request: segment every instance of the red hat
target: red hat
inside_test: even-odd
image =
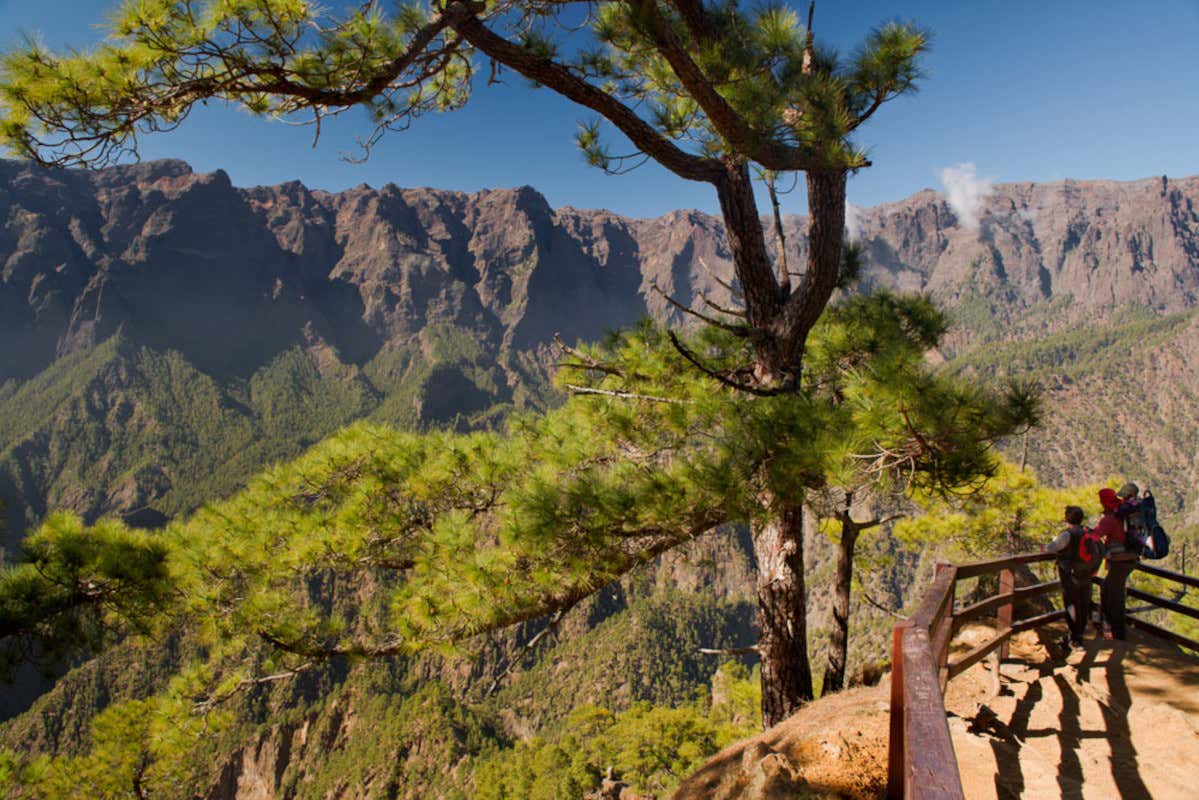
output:
[[[1118,509],[1121,503],[1120,499],[1114,490],[1110,488],[1103,488],[1098,493],[1098,497],[1102,507],[1106,511],[1114,511]]]

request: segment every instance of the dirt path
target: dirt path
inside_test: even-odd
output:
[[[995,698],[976,681],[950,685],[945,704],[952,713],[950,726],[966,796],[972,800],[1023,798],[1120,798],[1168,800],[1199,797],[1199,661],[1185,657],[1174,648],[1134,632],[1128,642],[1089,640],[1084,650],[1066,656],[1051,644],[1047,647],[1033,635],[1020,639],[1013,648],[1013,662],[1002,666],[1003,691]],[[1053,641],[1056,630],[1052,629],[1039,639]]]
[[[1174,647],[1137,634],[1128,642],[1088,641],[1086,648],[1067,657],[1053,642],[1064,637],[1064,628],[1014,636],[1010,658],[1001,668],[1003,691],[992,697],[990,667],[985,661],[952,681],[946,695],[949,724],[967,799],[1116,798],[1164,800],[1199,798],[1199,660],[1185,656]],[[674,800],[768,800],[802,797],[878,798],[885,789],[889,687],[886,680],[879,687],[854,689],[816,701],[790,719],[756,737],[729,746],[683,783]],[[955,649],[966,650],[993,634],[986,626],[970,626],[955,641]]]

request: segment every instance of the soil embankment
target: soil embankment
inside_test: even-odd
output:
[[[989,663],[980,663],[953,681],[946,694],[949,722],[966,797],[970,800],[1058,797],[1069,798],[1114,797],[1162,800],[1193,798],[1199,767],[1199,661],[1164,643],[1134,632],[1129,642],[1088,641],[1086,647],[1067,656],[1056,644],[1063,632],[1054,628],[1013,637],[1010,659],[1001,666],[1002,686],[999,696],[992,695]],[[818,700],[787,721],[757,736],[728,747],[685,781],[673,800],[766,800],[801,797],[878,798],[884,793],[886,778],[889,685],[886,678],[879,687],[854,689]],[[980,625],[964,630],[954,648],[966,649],[994,632]]]

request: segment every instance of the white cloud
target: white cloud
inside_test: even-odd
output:
[[[993,192],[992,178],[978,177],[974,163],[967,162],[942,169],[938,175],[945,189],[946,199],[951,209],[962,227],[972,231],[978,231],[979,227],[982,201]]]
[[[846,238],[851,242],[855,242],[859,240],[862,232],[862,224],[863,214],[862,209],[847,201],[845,207],[845,224]]]

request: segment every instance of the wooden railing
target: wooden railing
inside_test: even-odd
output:
[[[993,658],[992,678],[994,690],[998,692],[999,662],[1007,656],[1010,638],[1017,633],[1037,628],[1066,617],[1064,609],[1013,620],[1014,604],[1058,590],[1060,583],[1054,580],[1019,588],[1015,587],[1015,568],[1055,559],[1052,553],[1036,553],[962,565],[938,563],[933,583],[914,615],[894,627],[890,715],[890,735],[887,797],[893,800],[962,800],[963,792],[944,707],[944,692],[947,682],[989,655]],[[950,661],[949,646],[954,634],[968,621],[994,615],[998,629],[992,638]],[[999,573],[999,593],[957,610],[954,605],[957,581]],[[1129,596],[1199,620],[1198,609],[1130,587]],[[1130,615],[1130,624],[1146,632],[1199,652],[1199,643]],[[1199,588],[1199,578],[1140,563],[1139,571],[1193,588]]]
[[[1026,554],[998,560],[959,565],[938,563],[934,581],[914,615],[894,627],[893,642],[888,780],[887,798],[961,799],[963,794],[944,707],[943,692],[948,681],[993,652],[997,661],[1007,655],[1008,641],[1012,635],[1065,617],[1063,610],[1020,620],[1013,620],[1014,604],[1055,590],[1057,581],[1015,588],[1015,569],[1020,566],[1053,559],[1053,554]],[[949,645],[954,633],[968,621],[993,614],[998,620],[997,635],[950,662]],[[999,593],[957,611],[954,606],[957,581],[997,573],[999,577]]]
[[[1127,621],[1131,626],[1150,634],[1199,653],[1199,642],[1139,618],[1134,614],[1130,614]],[[1164,598],[1129,586],[1127,592],[1128,596],[1168,611],[1199,620],[1199,610],[1170,599]],[[1171,571],[1142,562],[1137,565],[1136,570],[1185,587],[1180,595],[1188,588],[1199,589],[1199,577]]]

